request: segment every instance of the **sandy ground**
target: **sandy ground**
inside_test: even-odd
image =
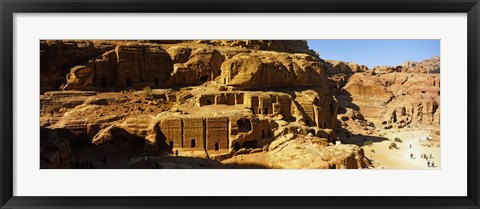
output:
[[[233,168],[264,168],[273,168],[273,166],[269,158],[269,154],[266,152],[258,152],[260,153],[256,153],[241,155],[234,156],[231,158],[221,161],[222,164],[226,164],[233,165],[232,169]]]
[[[234,156],[231,158],[220,161],[206,159],[202,157],[188,156],[183,153],[177,157],[173,155],[161,156],[151,156],[148,164],[141,154],[142,150],[134,152],[130,152],[126,150],[108,149],[105,147],[99,147],[94,149],[88,148],[77,150],[72,153],[73,157],[72,160],[74,164],[78,159],[80,163],[85,161],[93,163],[95,168],[105,169],[118,168],[156,168],[157,162],[161,168],[234,168],[240,169],[245,168],[249,169],[270,168],[274,168],[267,152],[261,152]],[[441,162],[440,157],[440,141],[419,141],[419,137],[431,135],[430,129],[405,128],[398,130],[384,130],[379,133],[379,137],[385,137],[387,140],[379,141],[375,141],[370,145],[363,146],[365,152],[365,156],[371,160],[373,169],[440,169]],[[434,167],[427,166],[427,160],[421,157],[422,154],[433,155],[428,161],[436,163]],[[396,137],[400,138],[404,142],[396,142],[398,149],[389,149],[389,147]],[[363,142],[364,138],[369,136],[353,136],[348,140],[353,141],[357,140]],[[104,153],[108,163],[104,166],[102,157],[93,153]],[[409,156],[413,153],[413,159]]]
[[[440,159],[440,141],[419,141],[419,137],[430,135],[430,129],[411,129],[389,130],[382,131],[383,137],[389,138],[389,140],[378,142],[373,142],[372,145],[368,145],[364,146],[365,154],[373,163],[373,167],[376,169],[440,169],[441,162]],[[429,158],[430,162],[434,161],[434,167],[429,167],[427,164],[427,160],[421,157],[422,154],[432,155],[433,158]],[[396,142],[398,149],[389,149],[389,146],[396,137],[400,138],[404,142]],[[409,154],[414,154],[412,159]]]

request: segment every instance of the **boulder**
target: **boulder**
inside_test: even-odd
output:
[[[94,87],[94,70],[89,66],[79,65],[81,66],[76,66],[71,69],[69,74],[66,77],[67,83],[68,84],[63,87],[64,90],[69,90],[73,89],[78,90],[92,90]]]

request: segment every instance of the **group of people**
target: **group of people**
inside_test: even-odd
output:
[[[81,164],[78,158],[75,164],[74,163],[74,168],[77,169],[93,169],[95,168],[93,162],[91,161],[82,161]]]
[[[432,160],[430,160],[434,158],[433,157],[431,153],[429,154],[431,155],[423,154],[420,156],[425,159],[427,162],[427,166],[430,167],[435,167],[435,162]]]
[[[424,153],[422,155],[421,153],[421,158],[425,159],[427,163],[427,166],[430,167],[435,167],[435,162],[432,160],[430,159],[433,159],[433,155],[431,153],[428,155]],[[410,153],[410,157],[411,159],[415,159],[413,153]],[[409,148],[412,148],[412,144],[411,145],[410,143]]]

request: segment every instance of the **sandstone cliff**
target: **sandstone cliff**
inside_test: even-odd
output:
[[[278,139],[269,146],[270,159],[274,167],[292,169],[297,168],[310,169],[314,168],[331,169],[356,169],[367,168],[371,163],[364,155],[363,149],[355,145],[344,145],[328,146],[325,139],[309,136],[296,136],[292,134],[288,134]]]
[[[409,61],[404,62],[402,65],[396,66],[375,66],[372,70],[376,72],[393,72],[414,73],[440,74],[440,57],[436,56],[433,57],[419,62]]]
[[[114,48],[114,42],[108,41],[86,41],[80,40],[76,41],[60,40],[48,40],[40,42],[40,84],[41,92],[57,90],[61,87],[61,85],[66,83],[65,77],[67,73],[69,73],[70,68],[80,65],[97,56],[105,52]]]
[[[330,94],[325,77],[325,67],[323,61],[302,41],[186,41],[170,42],[138,41],[107,41],[110,47],[100,53],[78,63],[65,72],[65,82],[62,86],[63,91],[48,92],[41,96],[41,125],[50,129],[61,129],[73,135],[68,140],[76,158],[87,155],[94,150],[109,153],[127,152],[134,155],[164,156],[179,150],[182,156],[206,158],[224,153],[238,153],[266,146],[277,138],[289,133],[304,134],[309,133],[332,142],[337,140],[336,131],[337,100]],[[109,155],[116,158],[117,153]]]
[[[101,42],[73,41],[43,42],[42,63],[57,63],[53,66],[43,66],[42,74],[55,74],[55,80],[51,81],[51,76],[42,83],[42,89],[49,90],[60,87],[67,90],[117,89],[126,88],[142,88],[146,86],[167,87],[199,85],[214,80],[237,89],[325,86],[323,60],[319,59],[317,54],[309,49],[305,41],[267,41],[234,40],[230,41],[188,41],[166,42],[124,41],[107,41]],[[71,45],[71,51],[62,51],[67,44]],[[66,79],[60,78],[66,76]]]
[[[379,66],[375,67],[371,70],[358,71],[354,73],[346,74],[341,71],[336,71],[328,77],[330,91],[336,95],[340,102],[340,111],[342,115],[353,110],[361,113],[367,121],[373,122],[375,126],[387,129],[394,128],[401,128],[411,125],[423,126],[424,125],[433,125],[435,129],[439,129],[440,93],[440,76],[439,74],[440,64],[438,56],[433,58],[419,62],[405,62],[404,65],[395,67],[383,66]],[[348,114],[344,117],[349,117]]]
[[[429,125],[439,131],[440,109],[440,98],[439,57],[421,62],[409,62],[397,67],[376,67],[372,70],[355,63],[321,59],[318,54],[309,49],[305,41],[266,40],[262,41],[240,40],[226,40],[202,41],[41,41],[41,90],[40,103],[42,135],[42,166],[50,168],[70,168],[73,155],[77,160],[94,154],[96,162],[107,153],[113,159],[124,159],[119,165],[128,168],[153,167],[142,157],[130,162],[130,156],[170,156],[178,152],[181,157],[224,159],[239,155],[262,152],[262,156],[268,156],[273,167],[282,168],[368,168],[371,162],[364,156],[363,149],[355,145],[334,144],[339,141],[339,133],[354,132],[348,126],[355,126],[364,133],[371,134],[380,129],[387,129]],[[107,164],[96,164],[103,168],[109,168]],[[129,163],[123,163],[127,154]]]

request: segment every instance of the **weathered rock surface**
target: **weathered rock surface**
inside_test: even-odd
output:
[[[67,76],[67,85],[63,87],[63,89],[68,90],[72,89],[79,90],[93,90],[93,86],[94,82],[93,80],[94,76],[94,70],[90,67],[85,66],[81,65],[82,66],[76,66],[70,70],[70,72]]]
[[[204,83],[208,81],[212,81],[216,79],[221,73],[221,65],[225,58],[220,52],[214,49],[210,48],[198,48],[193,50],[189,48],[182,48],[179,53],[178,48],[173,49],[175,50],[169,50],[176,63],[174,66],[174,70],[172,74],[172,78],[168,81],[170,86],[186,86],[199,85]],[[185,58],[187,54],[189,54],[188,59]]]
[[[282,52],[293,53],[301,53],[308,54],[312,56],[318,57],[318,54],[314,51],[309,49],[306,41],[302,40],[219,40],[213,41],[205,40],[203,41],[198,41],[201,43],[207,43],[219,46],[240,47],[250,49],[261,50]]]
[[[248,89],[259,88],[258,81],[266,81],[261,88],[269,88],[299,86],[318,86],[325,85],[323,64],[316,53],[309,49],[305,41],[282,41],[278,40],[266,41],[234,40],[236,41],[180,41],[176,42],[126,41],[80,42],[81,41],[45,42],[42,49],[42,63],[58,63],[51,66],[43,66],[42,74],[55,74],[55,80],[42,83],[42,89],[53,90],[52,81],[58,88],[65,83],[64,90],[84,90],[114,88],[142,88],[146,86],[168,87],[173,86],[193,86],[216,80],[224,85],[233,86],[239,89]],[[70,52],[62,51],[65,46],[70,46]],[[63,64],[61,59],[67,59],[67,63]],[[277,73],[282,76],[270,76]],[[61,71],[56,69],[62,67]],[[62,77],[66,76],[66,80]]]
[[[114,50],[107,51],[101,55],[91,55],[82,62],[78,61],[73,63],[81,64],[70,69],[70,73],[67,76],[67,85],[62,88],[66,90],[80,90],[101,89],[109,87],[114,87],[123,88],[128,87],[132,88],[136,87],[155,86],[166,86],[173,70],[173,63],[170,56],[160,45],[154,44],[143,44],[136,42],[109,42],[111,47],[104,47],[102,52],[115,46]]]
[[[40,41],[40,85],[41,93],[47,91],[58,90],[62,85],[66,83],[65,77],[71,68],[77,65],[81,65],[85,63],[89,60],[105,52],[114,48],[114,42],[106,41],[88,41],[80,40],[76,41],[58,40],[50,40],[46,41]]]
[[[340,105],[345,108],[348,108],[359,111],[369,120],[375,120],[379,118],[383,110],[383,108],[392,98],[393,100],[394,95],[389,89],[382,85],[378,77],[374,77],[366,75],[360,74],[356,74],[351,76],[347,84],[343,87],[341,92],[337,96],[340,102]]]
[[[173,71],[171,57],[164,49],[159,46],[153,45],[145,45],[127,44],[117,46],[115,50],[117,55],[117,76],[117,80],[124,86],[130,86],[137,85],[141,86],[152,85],[158,86],[162,82],[166,82],[169,78],[170,73]]]
[[[378,72],[394,72],[415,73],[436,74],[440,74],[440,57],[436,56],[419,62],[417,62],[409,61],[405,62],[401,65],[397,66],[377,66],[373,68],[373,71]]]
[[[315,58],[309,55],[303,54],[292,54],[272,52],[253,52],[238,54],[222,63],[222,76],[221,80],[227,85],[239,89],[277,88],[282,87],[297,87],[305,86],[326,87],[326,81],[324,77],[324,72],[323,65]]]
[[[440,79],[439,74],[419,73],[409,73],[390,71],[386,72],[384,71],[380,73],[356,73],[350,76],[348,81],[343,87],[341,91],[337,91],[337,98],[339,99],[342,112],[349,109],[359,111],[369,121],[374,122],[376,126],[387,128],[401,128],[413,123],[418,125],[422,124],[438,126],[439,122],[440,90]]]
[[[152,164],[142,156],[178,156],[196,159],[203,163],[211,159],[223,160],[246,154],[255,154],[270,158],[273,168],[366,168],[371,163],[365,157],[362,149],[355,145],[335,144],[339,139],[338,133],[348,135],[354,126],[363,133],[371,134],[379,129],[402,128],[406,126],[430,125],[439,130],[440,104],[439,59],[435,58],[421,62],[407,62],[401,66],[394,67],[382,66],[370,70],[365,66],[353,63],[320,59],[317,54],[309,49],[305,41],[282,41],[218,40],[214,41],[78,41],[42,42],[45,62],[59,62],[53,66],[42,63],[45,75],[54,75],[56,84],[61,83],[63,91],[52,91],[41,95],[41,126],[47,131],[42,131],[42,167],[56,168],[72,166],[62,160],[91,155],[91,150],[113,153],[121,158],[118,165],[128,168],[154,168],[159,166],[171,168],[198,168],[206,165],[177,163],[173,166]],[[52,78],[42,78],[42,91],[51,89]],[[128,163],[124,158],[122,153],[128,153]],[[61,135],[57,136],[50,134],[51,130]],[[98,155],[95,164],[100,164]],[[60,75],[64,80],[57,82]]]
[[[297,136],[290,134],[278,139],[269,146],[270,159],[275,168],[287,168],[292,169],[297,168],[312,169],[316,168],[327,169],[348,169],[367,168],[370,164],[369,160],[364,156],[363,149],[355,145],[347,145],[343,144],[331,146],[327,146],[327,139],[308,136]]]
[[[420,62],[413,62],[409,61],[402,64],[402,72],[415,73],[421,73],[436,74],[440,73],[440,57],[436,56],[429,59],[427,59]]]
[[[71,151],[69,142],[68,137],[69,137],[63,129],[54,129],[40,128],[40,166],[42,169],[49,168],[47,169],[67,168],[71,168]]]
[[[334,60],[326,60],[324,64],[325,66],[326,72],[331,75],[334,74],[338,74],[342,73],[345,74],[350,74],[358,72],[364,72],[368,70],[368,69],[369,68],[364,65],[360,65],[356,63],[350,62],[346,62]]]

